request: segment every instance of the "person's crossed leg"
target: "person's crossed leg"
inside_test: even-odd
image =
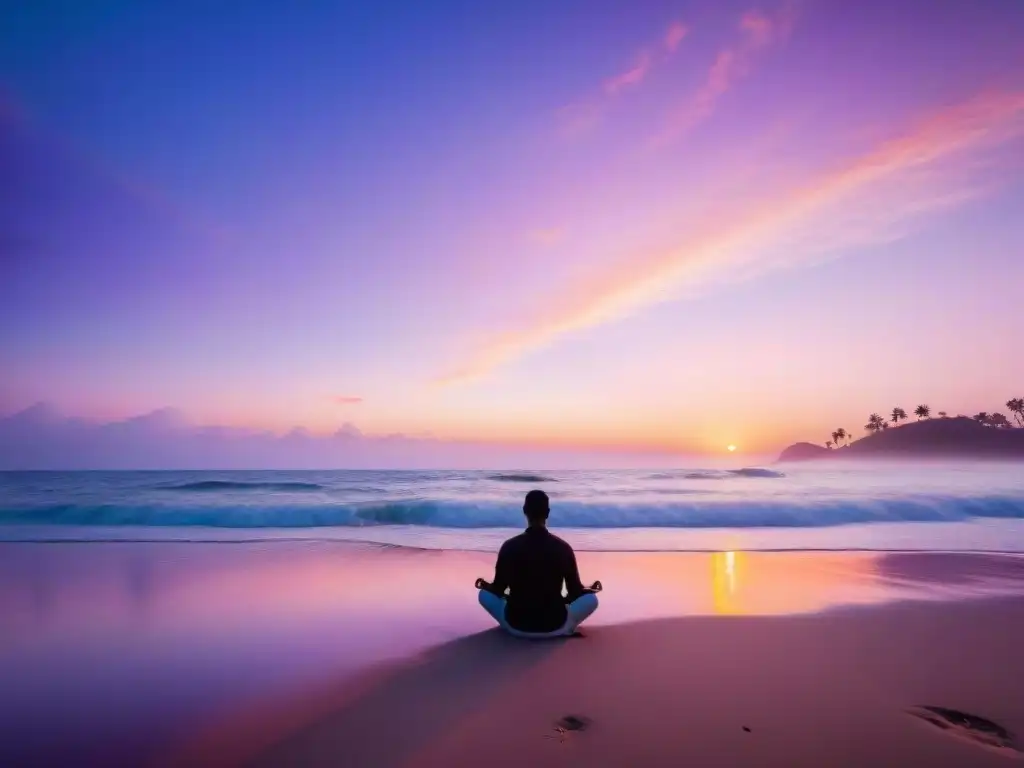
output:
[[[597,595],[591,592],[585,593],[566,606],[567,618],[562,627],[552,632],[544,633],[532,633],[519,631],[509,625],[505,619],[506,599],[485,589],[479,589],[479,603],[503,629],[516,636],[542,638],[572,635],[576,631],[580,624],[596,611],[599,603]]]

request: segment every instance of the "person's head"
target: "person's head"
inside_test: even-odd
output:
[[[523,511],[530,525],[541,525],[545,524],[549,514],[549,499],[546,493],[540,490],[532,490],[526,494]]]

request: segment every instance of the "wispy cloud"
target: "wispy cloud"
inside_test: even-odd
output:
[[[788,2],[775,13],[770,15],[758,10],[747,11],[740,19],[738,26],[739,37],[738,41],[721,49],[717,54],[701,86],[695,95],[670,115],[667,126],[655,139],[655,145],[664,145],[678,139],[712,115],[720,98],[749,73],[756,58],[762,51],[776,44],[784,42],[790,35],[796,19],[795,4]]]
[[[561,242],[565,235],[565,227],[554,227],[535,229],[529,233],[529,238],[534,242],[544,246],[552,246]]]
[[[565,139],[572,139],[586,134],[595,128],[602,120],[606,107],[606,100],[588,100],[565,105],[558,110],[556,116],[559,132]]]
[[[624,317],[652,304],[716,283],[748,279],[773,269],[790,268],[815,263],[840,251],[904,236],[923,216],[964,203],[985,192],[985,171],[997,157],[996,152],[1024,138],[1024,91],[986,92],[964,102],[936,110],[863,154],[726,221],[698,223],[693,234],[672,250],[632,261],[618,270],[603,274],[564,303],[558,314],[540,318],[526,327],[493,340],[440,382],[446,384],[470,380],[565,335]]]
[[[364,398],[360,396],[344,395],[332,395],[330,398],[333,403],[340,405],[352,405],[364,403]]]
[[[675,52],[679,45],[689,32],[689,28],[685,25],[678,21],[674,21],[670,25],[665,34],[663,40],[663,45],[666,52],[670,54]]]
[[[9,92],[0,83],[0,125],[7,123],[13,123],[24,119],[24,111]]]
[[[638,87],[656,67],[658,63],[667,59],[676,51],[689,32],[689,28],[680,21],[673,21],[666,30],[660,40],[644,46],[637,52],[627,68],[604,79],[601,86],[601,93],[589,96],[579,101],[562,107],[558,112],[557,117],[562,135],[573,137],[586,132],[598,124],[610,102],[627,90]]]
[[[24,154],[36,151],[45,153],[50,162],[62,164],[62,175],[75,174],[85,179],[111,185],[131,199],[163,216],[182,230],[197,234],[217,244],[226,244],[236,239],[238,233],[232,228],[211,219],[173,199],[160,188],[115,167],[90,148],[55,130],[30,111],[12,92],[0,83],[0,140],[11,141],[12,151]]]
[[[604,84],[604,89],[607,94],[614,96],[627,87],[638,85],[647,75],[651,68],[653,57],[649,51],[644,50],[639,53],[634,63],[630,68],[607,79]]]

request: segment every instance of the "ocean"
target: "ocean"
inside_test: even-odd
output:
[[[722,468],[690,467],[667,470],[576,471],[238,471],[0,472],[0,541],[164,541],[231,542],[278,540],[344,540],[429,549],[493,550],[523,523],[521,507],[524,492],[541,487],[552,497],[551,526],[582,551],[833,550],[1024,551],[1024,470],[1020,465],[993,463],[883,464],[814,462],[801,464]]]
[[[478,606],[474,580],[493,575],[495,549],[524,524],[520,509],[525,492],[540,487],[552,496],[551,526],[576,547],[583,581],[602,580],[601,606],[584,628],[595,635],[661,625],[670,633],[673,663],[688,658],[731,675],[740,637],[804,636],[810,623],[785,624],[788,616],[859,611],[861,616],[909,616],[900,634],[930,685],[958,666],[949,659],[967,647],[994,655],[988,680],[1012,679],[1019,638],[1012,610],[1024,593],[1024,556],[1024,530],[1024,481],[1019,465],[833,465],[816,463],[641,471],[401,472],[0,472],[0,765],[190,765],[231,763],[201,757],[208,745],[258,751],[332,712],[320,709],[377,669],[413,669],[413,679],[434,681],[389,705],[384,723],[421,722],[423,712],[475,711],[526,655],[497,653],[493,619]],[[845,630],[807,654],[808,645],[781,646],[780,656],[836,667],[846,659],[888,681],[904,662],[885,664],[889,633],[877,631],[857,657],[825,646],[847,641]],[[772,661],[756,674],[715,680],[715,690],[745,690],[743,680],[778,679],[787,692],[800,674]],[[558,669],[575,652],[603,648],[600,642],[580,647],[547,646]],[[747,617],[753,623],[727,623],[701,646],[716,617]],[[975,616],[931,643],[937,620],[954,627],[957,615]],[[545,703],[561,715],[582,705],[555,697]],[[438,667],[430,659],[480,662],[479,667]],[[723,701],[723,719],[739,717],[734,695]],[[937,605],[919,627],[912,617],[929,604]],[[957,602],[979,606],[955,615]],[[388,744],[390,730],[369,741]],[[581,711],[593,714],[591,695]],[[567,682],[570,693],[586,680]]]

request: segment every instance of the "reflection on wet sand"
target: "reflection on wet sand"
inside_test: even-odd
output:
[[[735,602],[737,554],[734,550],[727,552],[715,553],[711,556],[712,566],[712,578],[715,613],[724,615],[741,613]]]
[[[468,584],[494,567],[492,554],[385,549],[347,545],[107,544],[73,545],[0,545],[0,608],[6,620],[0,650],[24,641],[126,631],[182,628],[194,632],[228,626],[307,622],[343,615],[361,623],[387,618],[430,617],[473,627],[481,623]],[[676,615],[801,613],[845,605],[871,604],[895,599],[1017,594],[1024,583],[1024,557],[931,553],[753,553],[736,550],[712,553],[580,553],[581,568],[586,578],[600,577],[608,587],[595,621],[602,623]]]
[[[750,553],[739,550],[710,554],[710,593],[712,597],[712,613],[722,615],[780,615],[812,612],[845,605],[866,605],[912,596],[908,587],[888,582],[880,577],[879,563],[888,555],[877,553]]]
[[[327,679],[341,679],[376,661],[403,656],[489,628],[491,620],[477,607],[471,584],[493,568],[493,554],[427,551],[332,544],[114,544],[0,545],[0,613],[5,619],[0,640],[0,764],[19,764],[17,757],[42,755],[56,763],[71,757],[103,758],[111,744],[140,755],[255,702],[274,700]],[[733,550],[715,553],[579,553],[584,579],[600,578],[605,585],[601,608],[587,626],[683,616],[796,614],[897,600],[966,598],[1024,593],[1024,558],[934,554],[831,553],[753,553]],[[54,737],[54,723],[76,724],[74,730]],[[107,703],[102,711],[89,704],[101,690]]]

